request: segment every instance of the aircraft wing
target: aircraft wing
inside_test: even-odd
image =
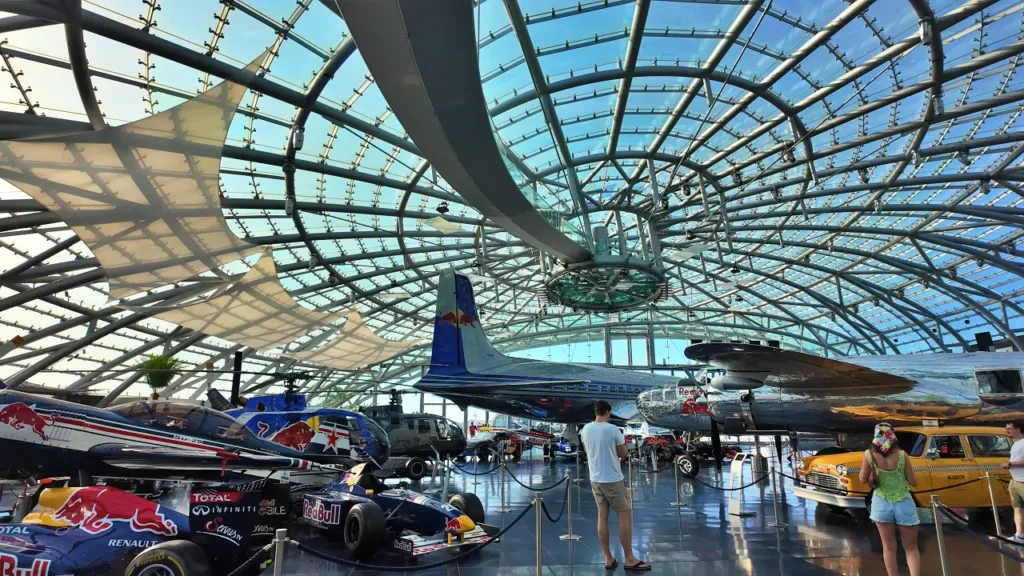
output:
[[[442,377],[427,375],[417,383],[428,386],[445,387],[445,393],[453,392],[450,388],[457,387],[457,392],[475,392],[490,390],[498,390],[506,388],[520,388],[540,386],[567,385],[585,384],[591,382],[587,380],[537,380],[533,381],[523,380],[500,380],[486,376],[473,375],[453,377]]]
[[[343,467],[321,464],[302,459],[283,456],[250,454],[230,452],[218,452],[189,449],[161,448],[141,448],[120,444],[103,444],[91,448],[90,453],[96,455],[109,465],[121,468],[141,470],[210,470],[214,471],[229,470],[274,470],[287,469],[320,471],[331,474],[345,472]]]
[[[836,393],[857,394],[899,393],[908,390],[915,384],[914,380],[850,363],[789,350],[754,345],[725,343],[702,343],[687,347],[684,353],[689,358],[727,371],[726,377],[736,382],[750,381],[752,388],[762,385],[777,387],[789,392],[828,394]]]

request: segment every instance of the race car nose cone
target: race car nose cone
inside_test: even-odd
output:
[[[467,515],[462,515],[449,521],[446,527],[446,531],[461,534],[469,532],[475,529],[476,525]]]

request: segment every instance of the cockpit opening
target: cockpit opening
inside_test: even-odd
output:
[[[1022,380],[1020,369],[1005,369],[1003,370],[980,370],[975,372],[978,392],[979,396],[992,395],[1005,395],[1024,394],[1024,383]]]

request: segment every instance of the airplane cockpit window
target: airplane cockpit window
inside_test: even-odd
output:
[[[409,431],[413,431],[416,429],[414,420],[410,418],[406,422],[407,428]]]
[[[1010,369],[1006,370],[989,370],[979,371],[975,372],[979,395],[1018,394],[1024,393],[1024,383],[1022,383],[1021,373],[1019,369]]]
[[[672,386],[665,389],[664,394],[664,400],[667,402],[673,402],[677,400],[678,396],[678,389],[676,386]]]
[[[226,414],[195,405],[168,401],[158,401],[156,402],[136,402],[110,408],[111,411],[137,423],[220,438],[235,439],[243,439],[253,436],[245,426]]]
[[[950,435],[948,436],[933,436],[930,444],[929,449],[936,451],[940,459],[953,458],[966,458],[966,454],[962,443],[958,435]]]
[[[429,434],[431,430],[430,429],[430,420],[421,418],[417,420],[418,426],[418,432],[424,434]]]

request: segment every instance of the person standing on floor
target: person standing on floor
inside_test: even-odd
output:
[[[1009,462],[1001,463],[999,467],[1010,470],[1011,480],[1008,489],[1012,506],[1014,511],[1015,529],[1015,539],[1024,543],[1024,422],[1015,422],[1006,423],[1006,433],[1013,442],[1010,452]]]
[[[611,408],[608,402],[601,400],[595,404],[595,421],[585,425],[579,434],[587,455],[591,486],[598,508],[598,535],[605,558],[605,569],[611,569],[617,566],[618,562],[611,553],[609,530],[609,508],[614,509],[617,516],[619,537],[625,553],[624,568],[628,570],[645,571],[651,569],[651,565],[636,558],[631,545],[632,535],[631,502],[626,489],[621,468],[621,459],[629,457],[623,435],[617,426],[610,423]]]
[[[896,529],[898,525],[911,576],[920,576],[920,554],[917,542],[919,521],[916,505],[910,490],[911,486],[916,486],[916,476],[910,460],[899,446],[895,432],[889,423],[878,423],[875,428],[871,446],[864,453],[859,476],[860,482],[875,487],[871,497],[870,519],[875,522],[882,541],[884,563],[889,576],[899,576]]]

